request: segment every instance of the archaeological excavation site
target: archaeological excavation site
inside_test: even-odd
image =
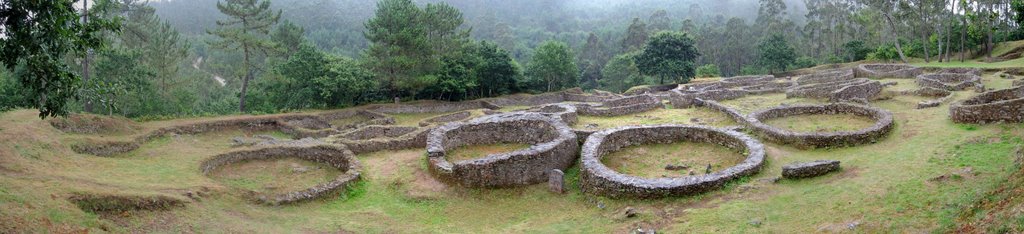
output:
[[[975,223],[1001,213],[985,214],[992,204],[984,200],[1005,195],[1005,178],[1020,176],[1016,171],[1024,157],[1021,149],[1024,117],[1024,88],[1013,69],[940,69],[891,64],[864,64],[855,66],[805,69],[788,74],[699,79],[671,87],[646,87],[623,94],[575,89],[537,94],[523,94],[456,102],[423,101],[373,104],[342,109],[273,114],[144,121],[84,114],[46,120],[33,119],[33,110],[14,110],[1,115],[2,149],[0,207],[30,215],[0,218],[0,223],[42,225],[60,233],[82,226],[112,232],[186,232],[209,229],[267,232],[476,232],[670,232],[827,232],[873,232],[887,230],[929,230],[945,224],[952,230],[975,232]],[[32,216],[35,209],[53,210],[42,224]],[[82,220],[74,224],[59,224],[58,220]]]

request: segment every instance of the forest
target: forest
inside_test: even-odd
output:
[[[651,0],[550,1],[410,0],[165,0],[29,1],[17,0],[0,3],[0,16],[4,21],[4,45],[24,44],[2,48],[4,67],[0,72],[0,109],[37,108],[43,116],[57,116],[78,111],[147,119],[243,113],[274,113],[306,109],[332,109],[368,103],[427,99],[453,101],[520,93],[536,93],[577,87],[621,92],[636,86],[688,82],[691,78],[780,73],[819,65],[862,61],[948,63],[983,56],[988,62],[1002,59],[991,55],[995,43],[1024,39],[1019,26],[1024,20],[1024,0],[745,0],[741,1]],[[47,16],[73,27],[31,25],[26,17],[48,9],[62,9]]]

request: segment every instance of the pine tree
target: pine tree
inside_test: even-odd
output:
[[[667,11],[662,9],[654,12],[650,17],[648,21],[649,22],[648,26],[649,30],[647,31],[654,33],[665,30],[671,30],[671,20],[668,15]]]
[[[217,7],[220,12],[231,18],[217,21],[218,28],[207,33],[220,37],[221,41],[211,42],[211,46],[221,49],[232,50],[240,50],[243,55],[243,68],[245,73],[242,79],[239,108],[240,112],[245,112],[245,99],[250,80],[253,79],[257,64],[255,64],[257,53],[266,54],[276,48],[268,37],[270,30],[280,19],[281,11],[274,12],[270,7],[270,2],[266,0],[227,0],[223,2],[218,2]]]
[[[594,88],[598,86],[599,81],[602,77],[601,71],[605,64],[607,59],[605,58],[603,46],[600,39],[593,33],[590,33],[586,43],[582,49],[578,59],[578,63],[582,72],[581,79],[581,84],[584,89]]]
[[[626,35],[622,42],[622,52],[629,52],[633,51],[640,50],[646,42],[648,38],[647,26],[638,18],[634,18],[631,24],[627,30]]]
[[[420,19],[426,14],[410,0],[381,0],[374,16],[366,22],[364,36],[372,43],[366,53],[369,67],[374,72],[379,75],[383,88],[392,95],[398,97],[400,91],[414,88],[421,85],[418,79],[436,69],[438,63],[432,56],[432,46],[427,37],[428,30]]]

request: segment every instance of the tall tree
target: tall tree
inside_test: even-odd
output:
[[[82,17],[74,8],[74,0],[51,0],[47,1],[27,0],[9,0],[0,2],[0,21],[4,36],[0,38],[0,58],[7,69],[14,71],[17,66],[24,66],[19,75],[22,85],[33,93],[34,105],[39,109],[41,118],[52,116],[65,116],[68,112],[67,102],[75,98],[81,86],[81,77],[70,69],[63,59],[69,55],[81,56],[90,48],[102,48],[107,42],[102,39],[102,32],[119,30],[118,18],[109,19],[93,17],[88,23],[80,21]],[[105,1],[98,1],[97,5],[110,3]],[[90,11],[85,14],[95,15],[99,13]]]
[[[517,81],[522,77],[522,71],[519,65],[513,59],[509,53],[494,43],[483,41],[480,45],[476,47],[477,51],[476,53],[480,60],[479,64],[475,71],[480,83],[479,88],[479,94],[485,96],[494,96],[508,94],[517,90]]]
[[[636,64],[642,75],[654,76],[659,77],[659,84],[664,84],[666,77],[676,82],[685,83],[695,76],[696,59],[700,54],[694,45],[693,39],[685,33],[668,31],[662,31],[653,36],[636,59]]]
[[[648,33],[646,24],[638,18],[634,18],[632,22],[628,28],[625,36],[621,44],[622,52],[628,52],[640,50],[646,42],[648,38]]]
[[[657,32],[665,30],[671,30],[671,20],[668,15],[667,11],[663,9],[656,10],[649,18],[648,23],[649,32]]]
[[[577,62],[582,72],[581,77],[581,86],[586,89],[597,87],[598,81],[602,78],[601,74],[601,70],[604,66],[606,61],[604,54],[604,49],[600,39],[594,33],[590,33],[586,43],[581,50]]]
[[[223,3],[218,1],[217,7],[220,12],[231,18],[217,21],[218,29],[207,32],[222,39],[211,43],[215,48],[230,50],[238,50],[242,52],[244,73],[240,95],[239,110],[245,113],[245,100],[250,80],[252,80],[257,69],[256,56],[260,54],[266,55],[276,47],[267,37],[271,29],[280,19],[281,11],[274,12],[270,7],[270,1],[264,0],[227,0]]]
[[[154,9],[137,0],[122,0],[120,10],[125,19],[122,32],[119,37],[121,46],[129,49],[140,50],[141,54],[139,64],[145,66],[153,68],[160,94],[166,95],[170,87],[177,84],[179,77],[178,70],[182,61],[187,57],[190,44],[168,23],[164,21],[157,16]]]
[[[634,52],[632,53],[621,54],[612,58],[602,70],[602,73],[605,79],[600,80],[600,85],[601,89],[617,92],[622,92],[631,87],[644,84],[644,76],[640,74],[640,72],[636,65],[636,57],[639,52]]]
[[[794,49],[781,34],[774,34],[771,36],[767,37],[758,44],[758,48],[759,60],[762,65],[769,69],[770,72],[773,73],[785,71],[789,65],[793,64],[796,58],[796,54]]]
[[[303,34],[305,33],[305,29],[287,20],[286,20],[275,28],[273,32],[270,35],[271,41],[278,47],[277,51],[284,57],[289,57],[298,51],[304,40]]]
[[[569,47],[565,43],[554,41],[547,41],[539,46],[527,66],[527,74],[537,81],[541,82],[546,92],[578,86],[578,74],[573,53]]]

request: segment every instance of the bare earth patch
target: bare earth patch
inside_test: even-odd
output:
[[[730,149],[722,146],[706,143],[681,142],[669,144],[656,144],[627,147],[603,157],[602,162],[610,168],[621,173],[648,178],[687,176],[691,169],[697,175],[705,174],[707,165],[712,165],[712,172],[720,170],[736,165],[744,160],[745,156]],[[679,167],[688,167],[685,169],[667,170],[666,165],[673,165]]]

